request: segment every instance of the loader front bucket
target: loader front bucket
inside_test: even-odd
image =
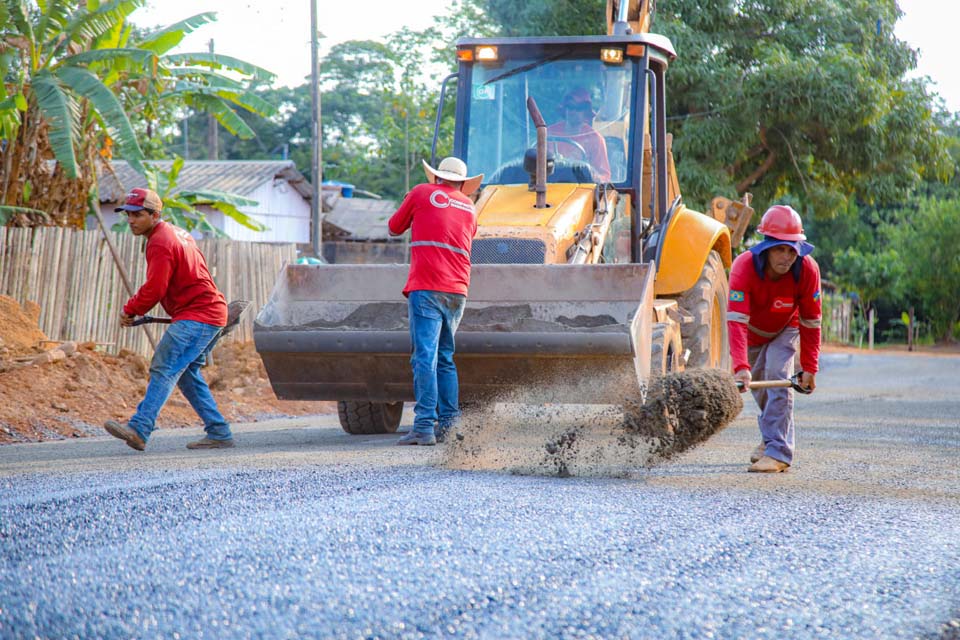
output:
[[[472,270],[470,291],[463,319],[456,335],[456,360],[462,402],[495,401],[615,404],[638,399],[649,374],[653,270],[646,264],[620,265],[475,265]],[[270,298],[257,317],[254,328],[255,342],[277,397],[284,399],[390,402],[414,400],[407,304],[401,293],[409,270],[407,265],[287,265],[281,273]]]

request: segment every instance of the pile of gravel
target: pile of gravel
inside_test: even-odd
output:
[[[602,405],[531,405],[516,401],[495,403],[464,415],[462,423],[443,448],[441,463],[448,468],[472,470],[502,471],[527,475],[626,477],[632,472],[658,463],[702,443],[729,424],[743,409],[742,399],[730,374],[714,370],[691,370],[653,379],[644,404],[626,400],[622,408]]]

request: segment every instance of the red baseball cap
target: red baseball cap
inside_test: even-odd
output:
[[[128,211],[139,211],[145,209],[155,212],[160,212],[163,206],[162,201],[156,192],[149,189],[141,188],[134,188],[127,194],[125,202],[122,206],[115,208],[115,212]]]

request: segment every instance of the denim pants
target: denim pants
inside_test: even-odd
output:
[[[441,429],[450,427],[459,415],[459,398],[457,373],[453,358],[455,349],[454,336],[463,314],[466,298],[462,295],[426,290],[417,290],[408,293],[408,313],[412,346],[411,362],[413,373],[416,402],[413,432],[433,434],[435,421]]]
[[[794,448],[793,390],[789,388],[756,389],[752,393],[761,411],[758,422],[765,447],[765,455],[788,464],[792,464]],[[799,340],[799,330],[794,327],[787,327],[768,343],[748,349],[748,359],[750,363],[754,380],[770,380],[790,378],[794,373],[794,360],[797,353]]]
[[[232,438],[230,427],[220,412],[206,382],[199,371],[220,335],[223,328],[195,321],[181,320],[172,323],[164,334],[155,351],[150,368],[150,378],[144,398],[138,406],[135,414],[127,423],[146,441],[154,429],[157,416],[176,384],[203,422],[207,439],[224,440]]]

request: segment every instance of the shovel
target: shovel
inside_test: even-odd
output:
[[[791,388],[798,393],[807,394],[813,393],[809,388],[803,387],[800,383],[800,378],[803,372],[799,371],[793,375],[790,379],[782,380],[765,380],[751,381],[749,388],[751,390],[773,388]],[[736,384],[738,390],[742,390],[744,386],[743,382],[737,380]]]
[[[228,313],[227,322],[222,331],[221,336],[225,336],[237,326],[243,313],[250,304],[248,300],[238,300],[228,303]],[[159,317],[144,315],[134,320],[131,326],[137,326],[152,323],[157,323],[168,324],[172,322],[172,318]]]

